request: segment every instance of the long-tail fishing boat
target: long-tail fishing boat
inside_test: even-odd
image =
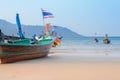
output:
[[[19,18],[19,14],[16,14],[16,20],[18,28],[18,30],[19,38],[15,39],[5,40],[5,38],[3,42],[1,39],[0,44],[0,59],[2,64],[13,62],[14,62],[22,60],[32,59],[36,58],[43,57],[47,56],[51,48],[54,41],[53,37],[52,39],[50,35],[51,34],[44,35],[44,38],[39,39],[39,40],[27,38],[25,38],[24,34],[22,32],[21,26]]]
[[[108,38],[108,33],[107,35],[106,33],[105,38],[103,41],[104,44],[110,44],[110,40]]]

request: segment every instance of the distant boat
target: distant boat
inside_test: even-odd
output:
[[[54,41],[54,39],[52,38],[50,38],[50,35],[47,35],[46,37],[46,34],[44,39],[39,40],[35,40],[27,38],[25,38],[22,32],[21,26],[19,18],[19,17],[18,13],[16,16],[16,20],[18,25],[18,29],[19,39],[12,40],[14,39],[6,40],[4,38],[4,41],[1,41],[0,44],[0,56],[1,62],[2,64],[7,63],[14,62],[22,60],[31,59],[36,58],[43,57],[47,56],[51,48]],[[48,37],[49,36],[49,39]]]
[[[108,33],[107,35],[106,33],[105,38],[103,41],[104,44],[110,44],[110,40],[108,38]]]
[[[104,39],[103,42],[105,44],[110,44],[110,40],[108,39]]]

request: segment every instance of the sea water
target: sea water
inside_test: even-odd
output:
[[[63,36],[62,41],[62,42],[60,46],[59,46],[54,49],[58,48],[57,49],[56,53],[61,53],[59,55],[59,56],[61,55],[62,57],[65,56],[65,59],[67,57],[71,59],[71,61],[74,57],[75,59],[77,58],[81,60],[84,59],[83,61],[87,61],[85,60],[87,59],[89,63],[89,60],[97,61],[97,60],[101,62],[107,61],[111,63],[114,62],[120,62],[120,37],[109,37],[110,43],[111,44],[105,44],[103,43],[104,37],[97,37],[99,41],[100,42],[95,43],[97,42],[94,42],[94,37],[83,37],[69,38],[65,39]],[[57,55],[59,54],[57,54],[55,54]],[[62,53],[64,54],[61,54]]]
[[[101,49],[109,49],[116,50],[120,50],[120,37],[109,37],[110,43],[111,44],[105,44],[103,43],[104,37],[98,37],[96,38],[100,41],[98,42],[94,42],[94,37],[77,37],[75,38],[70,38],[64,39],[63,37],[62,42],[60,48],[64,48],[68,49],[72,48],[77,49],[88,49],[86,50],[90,49],[88,50]]]

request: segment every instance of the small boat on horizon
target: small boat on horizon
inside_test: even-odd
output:
[[[103,41],[104,44],[110,44],[110,40],[108,38],[108,33],[107,35],[106,33],[105,38]]]

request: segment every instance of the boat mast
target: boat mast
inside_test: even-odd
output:
[[[21,39],[24,39],[25,37],[22,32],[21,23],[20,24],[19,14],[17,12],[16,17],[16,21],[18,28],[18,34]]]

